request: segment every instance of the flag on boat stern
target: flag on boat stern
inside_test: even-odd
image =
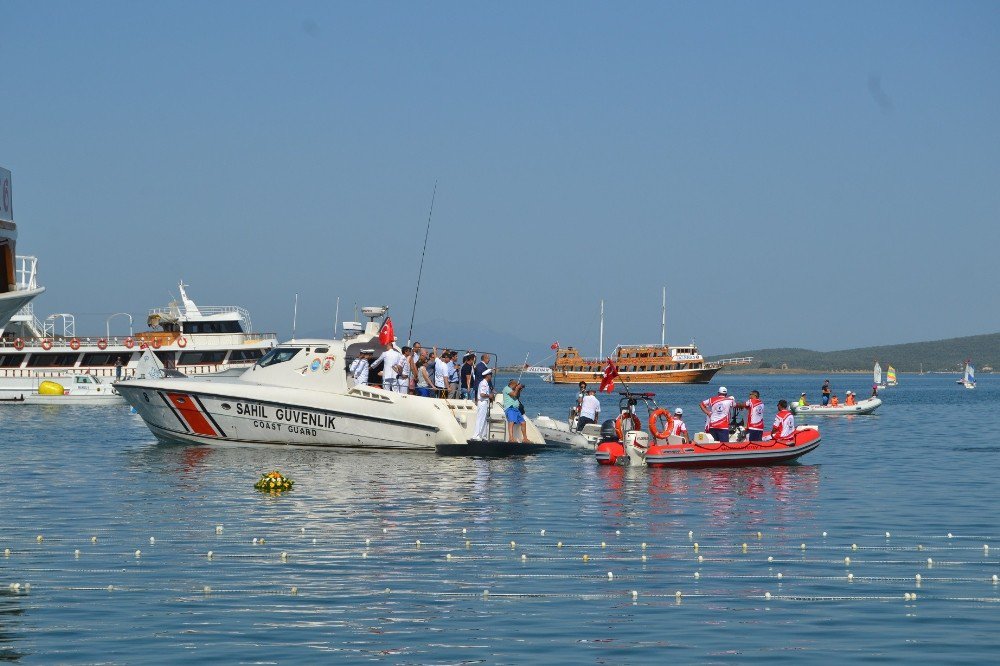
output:
[[[395,338],[393,325],[390,317],[387,317],[379,332],[379,343],[384,346],[387,346],[392,343]]]
[[[613,392],[614,386],[614,380],[619,374],[618,368],[609,356],[607,360],[607,365],[604,370],[602,379],[600,384],[599,391],[600,392],[606,391],[610,393]]]

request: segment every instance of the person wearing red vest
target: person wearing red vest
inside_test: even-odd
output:
[[[763,437],[764,423],[764,403],[760,398],[759,391],[751,390],[747,402],[737,404],[737,409],[747,409],[747,421],[746,425],[748,441],[762,441]]]
[[[708,416],[706,428],[708,432],[717,442],[729,442],[729,425],[731,411],[736,408],[736,400],[728,395],[728,389],[724,386],[720,386],[717,395],[705,400],[700,403],[700,408]]]
[[[778,409],[771,431],[771,435],[774,441],[784,444],[790,444],[794,443],[795,424],[793,413],[788,410],[788,403],[784,400],[780,400],[777,405]]]

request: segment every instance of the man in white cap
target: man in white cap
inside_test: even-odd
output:
[[[368,383],[369,373],[369,360],[374,351],[373,349],[362,349],[359,353],[359,357],[352,362],[350,366],[350,371],[356,384],[364,385]]]
[[[688,430],[683,420],[683,409],[679,407],[675,409],[673,423],[670,435],[675,435],[682,438],[682,443],[685,444],[689,443]]]
[[[729,442],[729,425],[731,412],[736,408],[736,401],[728,395],[728,389],[724,386],[720,386],[717,395],[705,400],[700,403],[700,408],[707,416],[707,431],[717,442]]]
[[[476,430],[473,439],[480,440],[486,440],[489,436],[489,431],[488,418],[493,397],[493,391],[490,381],[492,378],[492,368],[487,368],[482,372],[482,377],[477,388],[477,395],[476,399],[477,409],[477,415]]]

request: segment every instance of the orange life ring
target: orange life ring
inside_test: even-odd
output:
[[[97,341],[97,346],[100,350],[104,350],[107,348],[108,344],[106,339],[102,338]]]
[[[622,422],[624,417],[629,416],[631,419],[633,427],[630,430],[641,430],[641,420],[634,414],[628,414],[624,413],[619,415],[615,421],[615,429],[619,440],[623,439],[624,435],[622,427]]]
[[[153,338],[152,343],[151,343],[153,348],[155,349],[159,349],[161,347],[162,343],[159,338]]]
[[[186,347],[187,343],[187,341],[184,337],[180,337],[177,341],[177,345],[182,348]]]
[[[70,342],[69,346],[74,351],[79,349],[80,347],[80,343],[79,339],[75,338],[73,338]]]
[[[131,337],[126,337],[123,342],[124,342],[124,346],[129,349],[133,348],[135,343],[133,338]]]
[[[20,338],[16,338],[13,344],[14,344],[14,348],[19,351],[24,349],[25,344],[24,339]]]
[[[41,346],[43,350],[49,350],[52,348],[52,344],[53,344],[51,339],[46,338],[41,341]]]
[[[672,433],[673,427],[673,418],[668,409],[658,408],[650,414],[648,423],[650,432],[654,439],[666,439]],[[666,418],[666,422],[665,429],[661,431],[658,427],[658,420],[661,416]]]

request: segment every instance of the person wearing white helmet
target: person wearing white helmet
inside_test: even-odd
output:
[[[683,409],[679,407],[675,409],[671,432],[670,434],[675,435],[682,438],[682,443],[685,444],[689,443],[688,429],[682,419],[683,415]]]
[[[728,395],[728,389],[724,386],[719,386],[718,394],[701,402],[700,407],[707,417],[706,431],[718,442],[729,442],[729,429],[731,414],[736,406],[736,401]]]

